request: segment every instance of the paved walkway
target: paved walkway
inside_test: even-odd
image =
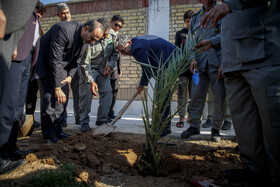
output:
[[[116,132],[130,133],[143,134],[145,133],[144,125],[142,120],[143,119],[139,117],[125,115],[114,124],[117,126]],[[180,134],[189,127],[189,123],[185,123],[185,126],[182,128],[177,128],[176,125],[177,120],[178,122],[178,117],[174,117],[172,121],[171,126],[172,133],[169,136],[173,138],[180,138]],[[202,134],[191,137],[191,139],[200,139],[200,138],[204,139],[210,137],[211,132],[211,128],[201,128],[201,133]],[[77,129],[81,126],[73,124],[75,123],[73,113],[68,113],[68,117],[67,119],[68,127],[66,128],[75,128]],[[227,137],[233,137],[236,135],[232,127],[230,131],[225,131],[221,130],[220,132],[222,136]],[[92,128],[96,128],[95,122],[96,120],[96,116],[90,116],[90,127]],[[35,119],[40,122],[40,117],[38,112],[36,112],[35,115]],[[206,121],[204,120],[201,122],[203,123]]]

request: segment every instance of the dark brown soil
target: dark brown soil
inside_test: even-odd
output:
[[[82,133],[72,129],[68,129],[65,131],[73,136],[56,144],[44,144],[41,133],[37,128],[31,137],[23,138],[18,140],[18,146],[24,150],[32,148],[36,150],[35,154],[30,154],[25,158],[27,162],[24,166],[9,174],[4,175],[0,175],[0,186],[20,186],[33,175],[36,174],[42,170],[55,169],[57,165],[64,163],[74,163],[78,168],[77,181],[81,180],[89,184],[94,184],[98,186],[114,185],[121,186],[192,186],[189,181],[192,179],[203,178],[212,179],[214,184],[221,186],[240,186],[241,184],[232,183],[223,177],[223,170],[231,168],[242,168],[243,166],[238,153],[234,149],[238,144],[231,139],[223,140],[219,143],[211,142],[205,139],[185,141],[180,139],[171,140],[171,145],[166,147],[163,159],[166,170],[167,177],[151,177],[153,176],[141,177],[133,166],[136,160],[138,155],[141,155],[143,146],[145,139],[144,135],[112,133],[105,137],[101,136],[93,136],[93,132]],[[168,139],[164,139],[160,141],[163,142]]]

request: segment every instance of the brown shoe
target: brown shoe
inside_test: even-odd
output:
[[[34,121],[33,115],[26,115],[25,120],[23,124],[20,123],[19,125],[18,136],[21,137],[30,136],[33,132],[34,128],[33,123],[33,119]]]

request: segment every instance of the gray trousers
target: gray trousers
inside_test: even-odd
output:
[[[217,80],[217,78],[218,72],[209,72],[205,73],[203,72],[199,72],[199,77],[200,81],[198,85],[195,85],[192,81],[192,87],[191,96],[190,107],[189,109],[191,118],[190,125],[190,126],[198,128],[201,124],[201,118],[203,111],[209,86],[211,87],[215,101],[214,106],[215,106],[214,111],[212,123],[212,128],[218,130],[220,130],[221,125],[223,121],[224,113],[225,99],[225,95],[224,80]]]
[[[99,103],[96,122],[99,123],[107,123],[107,119],[110,108],[112,101],[112,90],[110,82],[110,77],[105,77],[97,70],[93,70],[95,74],[99,74],[96,77],[96,82],[98,87],[99,99]],[[82,81],[80,85],[80,94],[81,94],[79,99],[80,109],[80,124],[88,124],[90,120],[89,114],[91,110],[92,98],[93,97],[91,92],[90,91],[90,84],[88,84],[84,81]]]
[[[247,163],[250,168],[255,171],[265,171],[270,170],[273,176],[279,179],[280,175],[280,72],[280,65],[273,66],[269,66],[243,71],[226,73],[225,84],[229,101],[229,105],[232,116],[232,119],[240,150],[243,156],[243,160]]]
[[[208,94],[208,103],[207,101],[208,105],[207,104],[208,108],[208,112],[207,119],[208,119],[212,120],[214,112],[215,105],[214,107],[215,100],[211,89],[209,87]],[[228,121],[232,123],[232,121],[230,111],[228,105],[228,99],[226,99],[225,106],[225,108],[224,121]]]
[[[179,79],[179,84],[177,92],[178,98],[177,103],[178,101],[178,105],[177,110],[179,110],[179,117],[181,118],[185,118],[186,110],[186,105],[188,97],[188,92],[189,84],[191,84],[190,79],[189,77],[185,76],[180,76]],[[188,107],[188,111],[189,113],[189,109]]]

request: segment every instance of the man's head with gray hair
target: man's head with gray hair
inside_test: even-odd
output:
[[[69,8],[67,4],[63,3],[58,3],[56,6],[57,11],[57,15],[60,19],[62,21],[71,21],[71,16]]]
[[[116,43],[117,41],[117,48],[119,52],[123,55],[127,55],[131,56],[132,55],[131,52],[131,47],[132,43],[130,39],[125,35],[118,35],[117,39]]]
[[[125,46],[125,44],[129,41],[131,40],[125,35],[118,35],[117,40],[117,45],[120,46],[118,45]]]

